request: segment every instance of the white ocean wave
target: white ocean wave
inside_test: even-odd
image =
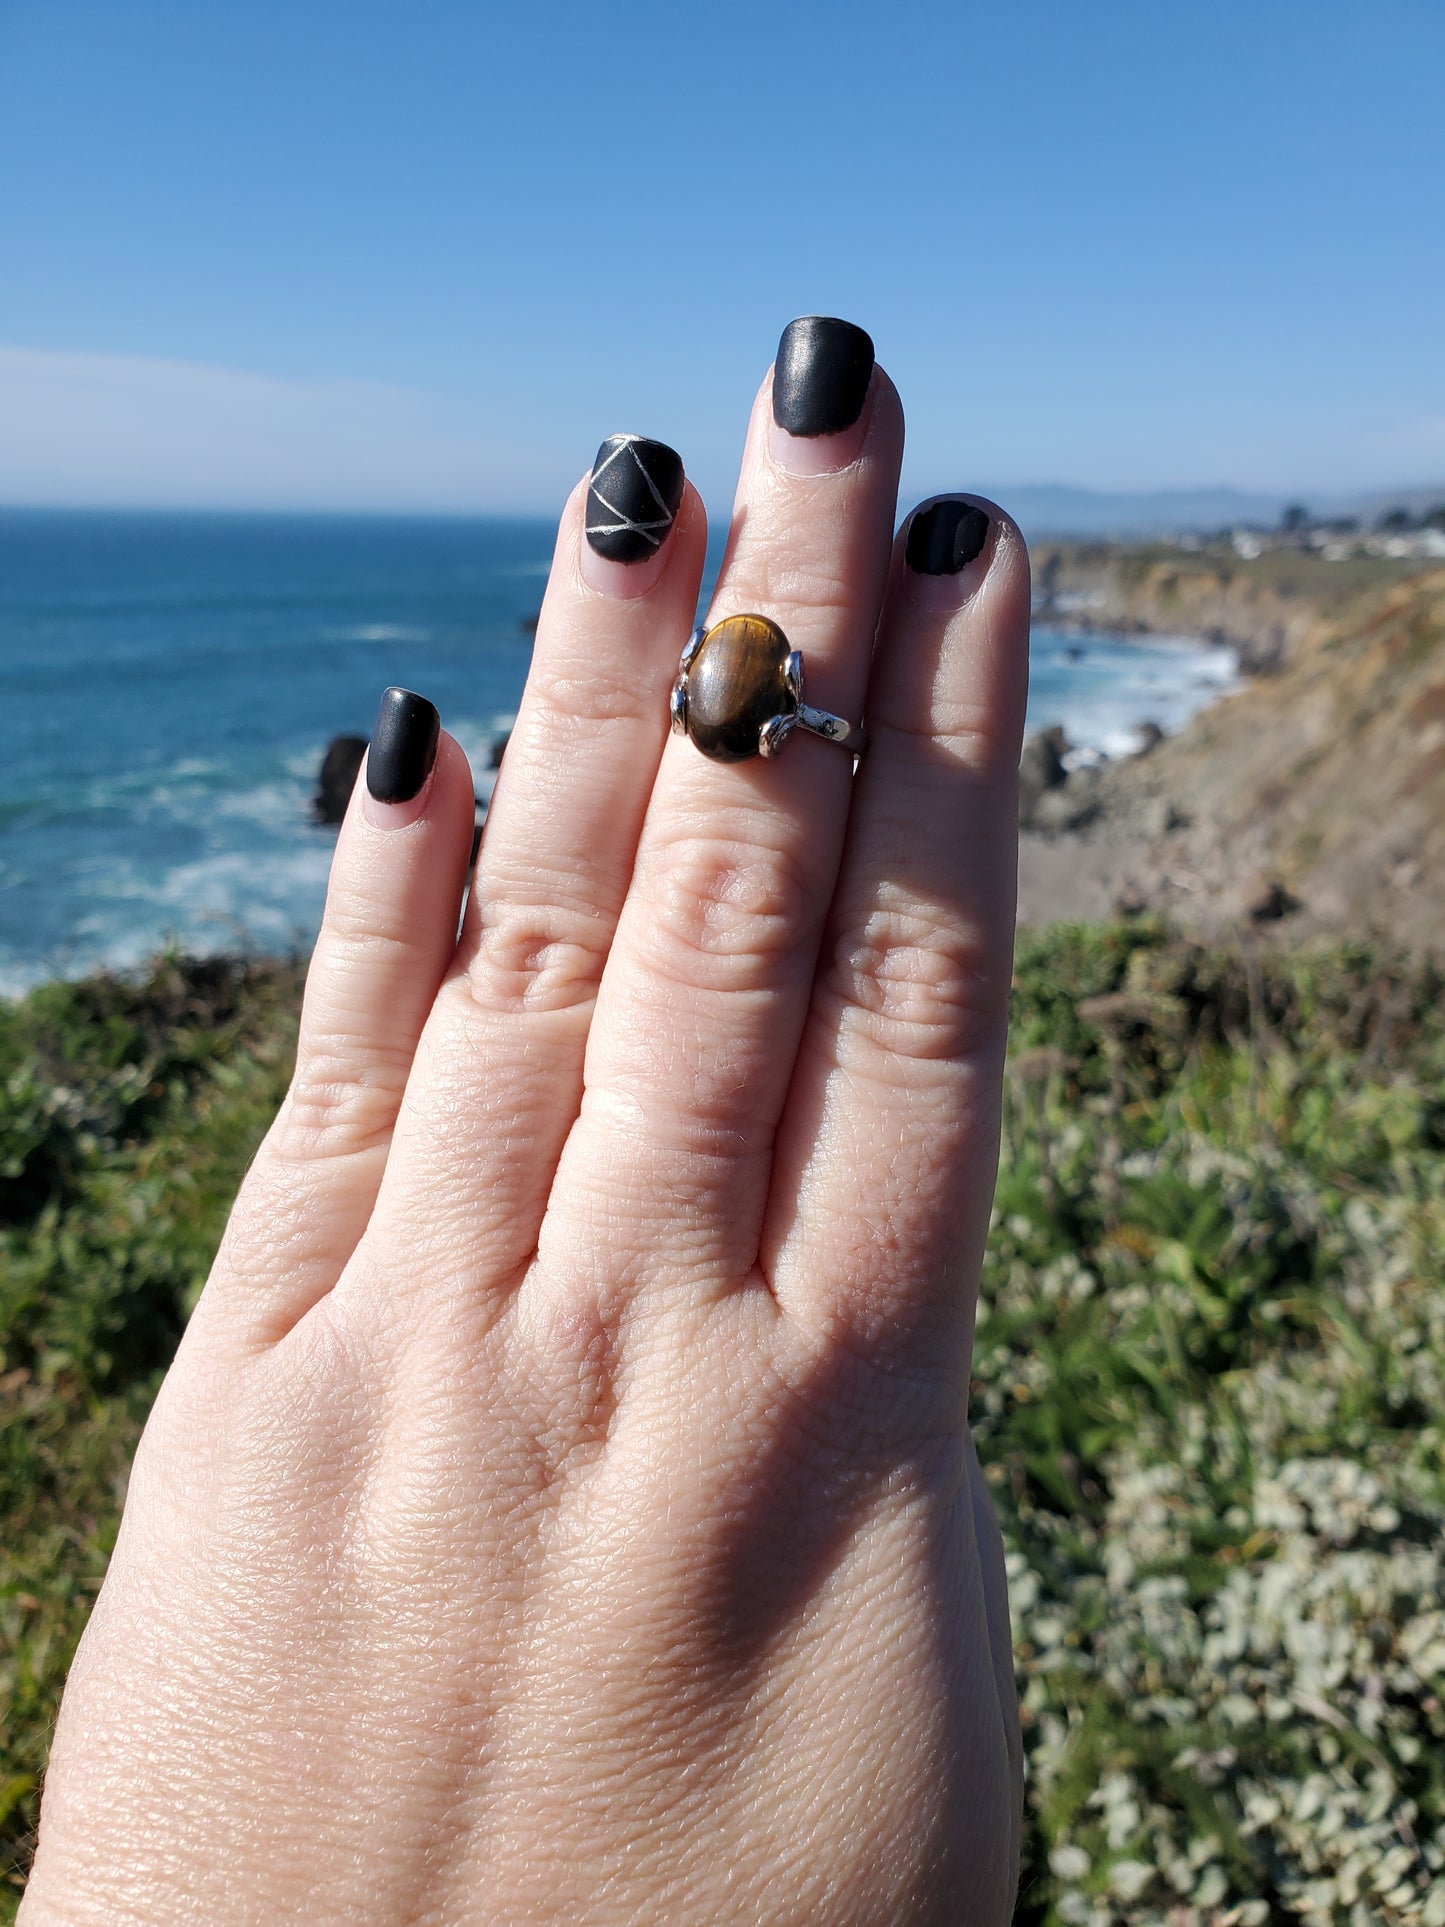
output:
[[[36,982],[98,968],[134,969],[169,942],[194,952],[286,950],[308,946],[319,925],[335,838],[310,821],[310,802],[326,745],[320,738],[255,758],[243,768],[189,751],[156,768],[107,771],[72,785],[56,783],[39,815],[5,837],[0,874],[17,936],[0,944],[0,995],[16,995]],[[1141,726],[1151,722],[1171,733],[1240,682],[1235,652],[1184,638],[1129,639],[1040,633],[1036,638],[1028,727],[1063,724],[1074,764],[1130,754],[1139,747]],[[471,761],[476,792],[489,800],[496,779],[491,746],[516,720],[479,705],[470,713],[445,721]],[[403,639],[399,626],[367,625],[367,638]]]
[[[326,628],[321,632],[322,640],[340,642],[398,642],[418,644],[431,640],[431,630],[418,626],[375,623]]]
[[[327,745],[319,743],[288,754],[283,760],[283,765],[289,775],[298,782],[313,784],[319,772]]]
[[[127,970],[170,943],[206,955],[221,949],[272,950],[309,945],[319,927],[331,857],[329,838],[296,847],[219,852],[154,873],[132,861],[114,861],[92,880],[87,909],[72,925],[76,965],[80,970],[100,964]],[[76,974],[64,956],[50,959],[41,975]]]
[[[145,883],[140,891],[152,901],[181,908],[192,914],[233,916],[243,923],[257,910],[269,916],[279,905],[319,903],[330,871],[332,847],[329,839],[321,839],[295,848],[221,852],[176,867]]]
[[[252,788],[218,796],[211,801],[210,810],[214,815],[237,818],[284,832],[309,818],[311,797],[321,762],[318,756],[307,781],[293,780],[263,783]]]
[[[1061,725],[1072,748],[1066,760],[1073,766],[1134,754],[1142,745],[1145,726],[1151,724],[1173,734],[1197,712],[1241,685],[1236,651],[1185,637],[1153,637],[1137,642],[1105,636],[1077,636],[1043,632],[1037,636],[1027,722],[1029,730]]]

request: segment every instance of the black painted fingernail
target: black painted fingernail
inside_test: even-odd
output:
[[[990,519],[984,511],[972,504],[957,500],[941,500],[919,511],[911,520],[905,548],[907,566],[917,572],[935,576],[957,573],[978,556],[987,540]]]
[[[384,803],[404,803],[417,796],[429,776],[436,760],[440,729],[438,709],[427,699],[399,687],[390,687],[382,694],[367,757],[367,787],[372,799]]]
[[[602,442],[594,464],[587,498],[585,530],[590,547],[605,559],[633,564],[657,552],[670,533],[682,500],[685,479],[682,458],[666,444],[633,435],[613,435]]]
[[[808,315],[791,321],[781,336],[774,369],[772,401],[775,422],[788,433],[803,438],[842,432],[857,420],[864,405],[874,365],[874,345],[867,332],[844,320]]]

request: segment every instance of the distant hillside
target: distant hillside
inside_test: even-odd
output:
[[[1125,544],[1054,540],[1031,545],[1037,621],[1113,631],[1195,635],[1236,648],[1247,671],[1266,672],[1281,664],[1325,613],[1342,618],[1388,585],[1419,575],[1428,564],[1367,554],[1333,562],[1307,550],[1275,550],[1244,561],[1226,544],[1191,554],[1165,542]]]
[[[1049,537],[1092,536],[1135,539],[1240,526],[1275,527],[1287,505],[1302,503],[1318,518],[1357,516],[1370,523],[1392,507],[1405,507],[1416,515],[1445,500],[1445,481],[1433,485],[1411,485],[1347,495],[1321,494],[1308,491],[1290,493],[1250,492],[1222,486],[1145,492],[1108,492],[1064,485],[1036,484],[987,490],[1012,513],[1031,541]]]

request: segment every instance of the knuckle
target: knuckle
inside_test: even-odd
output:
[[[299,1058],[290,1089],[273,1128],[271,1150],[282,1162],[307,1161],[366,1151],[389,1141],[411,1060],[410,1050],[390,1049],[377,1040],[369,1040],[364,1051],[326,1043],[310,1045]]]
[[[597,908],[564,901],[494,901],[480,905],[480,931],[475,949],[462,976],[470,1001],[488,1015],[564,1011],[587,1006],[594,1000],[611,943],[612,921]]]
[[[1008,973],[991,969],[982,946],[965,928],[930,906],[897,901],[876,906],[860,921],[843,927],[834,937],[819,982],[819,996],[844,1036],[851,1032],[883,1056],[914,1062],[953,1062],[979,1054],[1000,1036],[1007,1015]]]
[[[549,663],[545,686],[539,691],[531,714],[520,720],[521,742],[554,755],[557,737],[580,743],[592,757],[597,756],[596,732],[616,724],[633,724],[640,718],[651,720],[646,700],[652,691],[639,688],[639,679],[626,661],[610,662],[595,655],[586,657],[579,652],[576,657],[562,656]]]
[[[382,897],[383,884],[373,894],[353,887],[328,899],[319,946],[327,971],[341,977],[359,969],[369,973],[406,967],[422,947],[417,930],[388,928],[388,920],[394,921],[395,913],[389,898]]]
[[[914,717],[906,712],[876,717],[872,722],[873,756],[887,755],[890,767],[917,759],[921,747],[947,758],[949,762],[983,784],[1011,794],[1016,785],[1019,756],[1018,734],[1011,716],[1003,714],[998,703],[962,700],[935,693],[927,707]]]
[[[793,623],[799,631],[793,639],[805,648],[807,628],[829,627],[858,618],[858,584],[841,549],[833,555],[799,553],[796,528],[790,524],[775,531],[750,530],[746,569],[727,584],[728,606],[757,606],[770,610],[791,636]]]
[[[656,852],[649,870],[651,962],[666,975],[702,987],[742,991],[771,987],[793,943],[808,888],[802,858],[786,846],[771,847],[752,841],[706,834],[673,836]]]
[[[619,1145],[649,1147],[645,1160],[626,1159],[615,1177],[614,1207],[621,1223],[666,1221],[670,1225],[669,1260],[681,1263],[709,1250],[718,1215],[736,1219],[747,1174],[756,1173],[772,1145],[772,1126],[754,1107],[739,1110],[737,1081],[704,1065],[696,1076],[665,1079],[653,1068],[627,1077],[624,1082],[590,1086],[584,1103],[590,1129],[609,1133]]]

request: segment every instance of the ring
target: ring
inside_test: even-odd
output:
[[[724,763],[778,755],[795,729],[802,728],[860,757],[867,743],[864,728],[803,702],[803,658],[776,623],[755,613],[728,617],[710,628],[696,627],[683,652],[669,703],[673,733],[688,735],[702,753]]]

